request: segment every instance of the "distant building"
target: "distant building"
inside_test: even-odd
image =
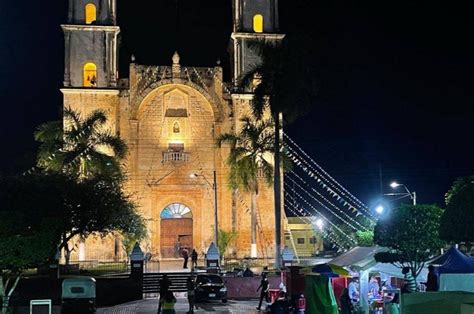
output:
[[[129,67],[129,77],[121,77],[118,71],[118,52],[120,28],[117,24],[116,0],[69,0],[68,22],[62,26],[65,40],[65,63],[63,88],[64,106],[86,114],[100,108],[108,115],[108,130],[126,141],[129,153],[126,162],[127,190],[135,195],[141,211],[147,220],[150,238],[141,245],[145,251],[162,258],[176,257],[179,248],[194,248],[203,253],[214,239],[214,205],[213,172],[216,171],[219,228],[227,231],[234,230],[238,232],[235,252],[238,257],[250,256],[250,195],[244,192],[232,193],[227,184],[228,167],[226,163],[230,147],[216,148],[215,139],[220,134],[239,130],[242,116],[250,114],[249,104],[254,94],[236,89],[239,77],[258,61],[259,57],[247,42],[257,39],[276,41],[283,39],[284,35],[279,34],[277,0],[233,1],[233,31],[230,42],[233,82],[224,82],[222,68],[219,64],[209,67],[181,66],[178,52],[173,55],[168,65],[143,65],[135,62],[133,55]],[[258,198],[258,255],[274,256],[274,202],[273,189],[262,182]],[[74,259],[110,259],[123,258],[119,239],[89,237],[85,242],[80,241]]]
[[[299,257],[308,257],[313,256],[318,253],[323,251],[323,241],[320,233],[315,230],[315,226],[307,219],[311,217],[304,218],[298,217],[288,217],[287,220],[288,223],[285,232],[285,245],[292,249]]]

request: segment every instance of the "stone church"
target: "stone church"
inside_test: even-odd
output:
[[[196,249],[201,255],[214,240],[216,212],[219,229],[238,232],[232,253],[239,257],[254,255],[272,258],[274,248],[274,207],[273,188],[265,185],[262,179],[258,200],[257,221],[257,246],[251,247],[250,195],[242,191],[232,192],[227,182],[228,168],[226,164],[229,147],[216,148],[215,138],[220,134],[239,130],[241,116],[248,114],[252,93],[239,92],[235,87],[237,79],[258,61],[258,55],[248,47],[249,40],[260,39],[279,41],[285,36],[279,33],[278,0],[233,0],[233,30],[230,40],[232,65],[231,75],[233,82],[223,82],[223,69],[219,64],[206,68],[180,64],[179,51],[170,56],[170,64],[152,66],[137,64],[132,56],[128,77],[121,77],[118,71],[118,59],[120,28],[116,21],[116,0],[69,0],[68,21],[62,27],[65,39],[65,64],[63,89],[64,105],[85,115],[99,108],[107,113],[109,131],[123,138],[129,147],[125,167],[128,180],[125,188],[135,196],[141,212],[148,222],[149,238],[142,242],[142,249],[159,258],[175,258],[177,246]],[[90,238],[80,245],[77,259],[114,259],[120,253],[120,244],[109,239]]]

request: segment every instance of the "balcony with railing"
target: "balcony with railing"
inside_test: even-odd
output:
[[[163,157],[162,161],[165,163],[166,162],[189,162],[190,158],[190,153],[179,151],[165,151],[167,152],[163,152]]]

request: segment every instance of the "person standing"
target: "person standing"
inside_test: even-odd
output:
[[[352,314],[353,312],[353,306],[352,301],[349,295],[349,290],[346,288],[344,288],[339,300],[340,301],[341,311],[340,313],[343,314]]]
[[[350,298],[352,303],[356,305],[359,301],[359,278],[355,277],[349,284],[348,289],[349,298]]]
[[[287,299],[286,297],[286,293],[280,290],[278,298],[270,307],[270,310],[272,314],[287,314],[291,313],[290,304]]]
[[[416,292],[416,281],[413,275],[410,270],[410,267],[403,267],[402,270],[402,274],[404,274],[404,285],[402,289],[403,292],[411,293]]]
[[[258,308],[256,309],[260,311],[263,299],[264,298],[267,303],[269,302],[269,298],[268,294],[269,290],[269,283],[267,277],[267,273],[263,272],[261,276],[262,276],[262,278],[259,286],[257,289],[257,293],[260,289],[260,296]]]
[[[189,276],[187,280],[186,286],[187,288],[187,294],[189,306],[189,310],[188,313],[194,313],[195,295],[195,280],[194,276]]]
[[[438,282],[438,277],[436,273],[433,265],[429,265],[428,268],[429,272],[428,273],[426,287],[426,291],[438,291],[439,287]]]
[[[171,284],[171,282],[168,277],[167,274],[164,274],[162,278],[159,282],[160,296],[159,302],[158,313],[159,314],[161,310],[164,296],[169,292]]]
[[[192,269],[193,269],[197,268],[197,264],[198,256],[197,252],[193,247],[193,250],[191,254],[192,265]]]
[[[183,269],[187,269],[188,268],[187,266],[189,257],[188,250],[185,248],[183,248],[181,253],[183,258]]]
[[[177,301],[174,295],[171,291],[167,291],[162,300],[160,300],[162,311],[161,313],[166,314],[175,314],[176,312],[174,306],[175,308],[175,304]]]

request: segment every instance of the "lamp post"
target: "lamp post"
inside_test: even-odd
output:
[[[195,173],[193,173],[189,176],[192,178],[202,177],[209,186],[213,188],[214,194],[214,213],[215,231],[214,229],[215,237],[214,242],[217,248],[218,246],[218,215],[217,194],[216,173],[215,169],[213,172],[213,184],[210,183],[204,175],[202,175]]]
[[[416,205],[416,191],[412,192],[403,184],[398,183],[396,182],[392,182],[390,185],[391,188],[395,189],[401,186],[406,190],[406,193],[388,193],[383,195],[387,195],[392,196],[398,195],[402,197],[401,198],[409,196],[412,200],[413,201],[413,205]]]

